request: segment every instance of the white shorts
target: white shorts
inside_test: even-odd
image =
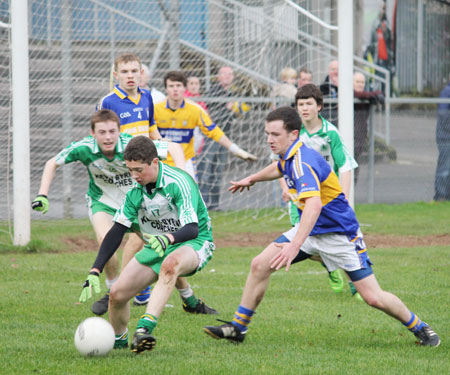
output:
[[[319,235],[309,236],[307,238],[301,247],[302,251],[310,255],[317,255],[321,257],[329,272],[333,271],[337,269],[342,269],[346,271],[355,271],[363,268],[367,268],[372,264],[368,256],[366,246],[363,240],[363,236],[359,228],[356,238],[350,238],[345,234],[328,233]],[[282,234],[291,242],[298,229],[299,223],[288,231]]]
[[[187,160],[185,164],[186,172],[188,172],[194,180],[196,182],[198,182],[195,157],[191,159]]]

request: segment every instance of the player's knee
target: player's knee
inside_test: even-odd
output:
[[[172,255],[174,256],[170,256],[164,260],[161,266],[160,273],[160,277],[169,278],[176,278],[178,275],[178,271],[177,271],[179,267],[180,261],[176,255]]]
[[[115,284],[111,287],[110,291],[109,302],[112,306],[122,305],[129,302],[125,300],[125,295],[120,290],[117,286],[117,284]]]
[[[251,272],[255,274],[259,274],[269,272],[270,268],[265,258],[261,256],[254,257],[251,263]]]
[[[361,294],[362,297],[366,303],[370,306],[374,308],[381,309],[382,305],[381,300],[378,294],[374,293],[367,293],[365,294]]]

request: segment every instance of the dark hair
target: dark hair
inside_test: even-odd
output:
[[[309,69],[305,67],[301,67],[299,70],[299,76],[302,73],[311,74],[312,76],[312,72]]]
[[[151,139],[145,136],[136,136],[131,139],[126,148],[124,154],[124,159],[128,161],[136,161],[146,163],[150,165],[154,159],[158,157],[157,149],[155,145]]]
[[[279,120],[283,121],[284,125],[286,129],[289,133],[295,130],[300,131],[301,127],[301,120],[296,110],[289,106],[283,106],[274,110],[267,115],[266,120],[268,122],[276,121]]]
[[[299,99],[307,99],[311,98],[315,99],[317,105],[322,107],[323,105],[323,95],[319,88],[316,85],[312,84],[307,84],[299,88],[295,96],[295,101],[296,105]]]
[[[169,80],[177,82],[181,82],[186,88],[187,82],[187,81],[186,77],[184,73],[180,71],[169,71],[164,77],[164,87],[167,87],[167,80]]]
[[[120,121],[116,113],[108,109],[102,109],[102,110],[95,112],[91,117],[90,123],[91,125],[91,130],[95,132],[95,127],[96,123],[101,122],[111,121],[116,122],[119,130],[120,130]]]

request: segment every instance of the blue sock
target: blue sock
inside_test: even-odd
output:
[[[248,327],[247,327],[251,320],[251,318],[254,313],[254,311],[246,308],[241,305],[239,305],[238,309],[234,315],[234,317],[231,323],[235,326],[243,333],[247,331]]]
[[[403,323],[412,333],[416,332],[422,329],[422,328],[427,325],[425,323],[421,321],[421,319],[412,312],[411,313],[411,318],[407,323]]]

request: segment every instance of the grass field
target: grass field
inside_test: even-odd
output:
[[[94,238],[89,222],[85,220],[33,221],[30,248],[15,249],[7,244],[6,223],[0,223],[0,268],[1,374],[300,374],[450,374],[449,266],[450,243],[427,246],[375,248],[369,251],[377,277],[382,287],[396,294],[415,312],[440,334],[442,342],[439,348],[426,348],[415,345],[415,337],[398,322],[352,298],[347,290],[343,295],[336,295],[329,289],[325,270],[316,262],[307,261],[274,275],[265,298],[252,321],[246,341],[240,345],[214,340],[202,332],[203,325],[216,324],[211,316],[193,316],[183,312],[177,292],[172,296],[154,333],[158,343],[155,350],[137,356],[127,350],[114,351],[104,358],[85,358],[80,356],[73,345],[73,336],[78,323],[91,315],[90,303],[83,305],[77,303],[82,284],[95,257],[95,251],[86,252],[69,250],[65,238]],[[357,213],[365,233],[400,236],[449,236],[450,203],[409,204],[393,206],[375,205],[357,206]],[[219,247],[207,268],[190,279],[196,294],[221,312],[219,318],[229,320],[238,305],[251,258],[262,249],[258,247]],[[251,232],[284,230],[288,224],[254,220],[239,227]],[[222,215],[218,214],[212,218],[216,237],[223,239],[235,233],[221,228]],[[132,307],[129,328],[133,334],[139,315],[145,310],[141,307]]]

